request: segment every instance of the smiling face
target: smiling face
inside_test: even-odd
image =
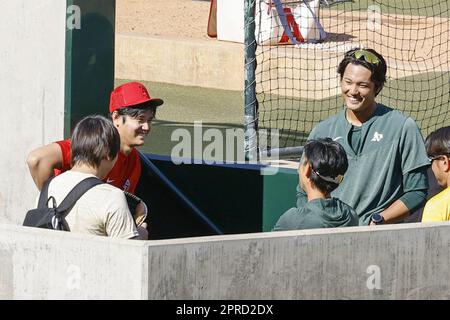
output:
[[[445,188],[449,187],[448,180],[449,182],[450,170],[450,157],[447,155],[443,155],[439,157],[437,157],[433,160],[432,161],[431,167],[434,175],[439,186],[443,188]]]
[[[428,156],[431,161],[431,168],[437,181],[440,186],[445,188],[450,187],[450,126],[445,126],[447,127],[442,127],[428,135],[425,142],[426,151]]]
[[[376,109],[375,98],[377,90],[375,83],[371,80],[372,72],[368,69],[361,65],[349,63],[346,68],[341,81],[341,91],[344,102],[350,112],[354,113],[355,115],[364,117],[371,114]]]
[[[113,121],[120,135],[121,143],[121,149],[125,154],[131,148],[143,145],[147,136],[151,130],[151,123],[154,118],[154,110],[149,109],[135,117],[128,115],[119,115],[116,111],[113,115]]]

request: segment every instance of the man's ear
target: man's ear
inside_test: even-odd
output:
[[[304,165],[305,175],[308,179],[310,178],[312,169],[310,163],[308,162]]]
[[[443,157],[444,163],[443,161],[444,168],[443,168],[445,172],[450,172],[450,157],[446,155],[444,155]]]
[[[119,124],[120,115],[119,114],[117,111],[113,111],[111,115],[111,118],[115,126],[118,126]]]

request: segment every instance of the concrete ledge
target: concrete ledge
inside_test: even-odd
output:
[[[162,267],[158,273],[149,274],[149,296],[167,299],[300,299],[448,299],[450,295],[450,275],[447,267],[449,260],[450,223],[435,224],[413,224],[397,226],[361,227],[268,233],[202,238],[196,240],[164,241],[167,245],[159,247],[157,257],[153,255],[155,248],[149,248],[149,270]]]
[[[183,299],[426,299],[450,299],[450,272],[447,267],[450,262],[450,222],[440,223],[348,228],[249,234],[152,241],[116,240],[98,237],[26,228],[10,225],[0,225],[0,299]]]
[[[145,242],[128,240],[116,240],[100,237],[22,227],[13,225],[0,225],[0,299],[147,299],[147,279],[141,277],[146,277],[148,273],[146,269],[148,257]]]
[[[121,79],[133,79],[158,82],[162,82],[183,85],[242,91],[244,87],[244,48],[243,44],[227,42],[167,37],[153,37],[124,34],[116,34],[116,58],[115,77]]]

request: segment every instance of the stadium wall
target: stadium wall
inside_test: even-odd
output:
[[[45,0],[41,1],[16,0],[0,2],[0,36],[2,43],[0,50],[0,88],[3,115],[0,127],[0,140],[2,155],[0,159],[0,223],[21,223],[27,210],[34,206],[38,190],[34,185],[25,162],[27,155],[32,149],[69,136],[74,124],[86,115],[95,113],[106,114],[109,98],[114,82],[114,28],[115,0]]]
[[[244,87],[244,48],[242,44],[227,42],[177,38],[171,37],[141,36],[126,34],[116,34],[116,57],[115,74],[117,79],[137,79],[146,81],[170,83],[180,85],[242,91]]]
[[[26,229],[20,226],[0,225],[0,299],[219,299],[223,300],[246,299],[450,299],[450,272],[447,267],[450,261],[450,222],[440,223],[378,226],[232,235],[153,241],[118,240],[78,234],[36,229]]]
[[[0,50],[0,94],[2,98],[2,118],[0,128],[1,149],[0,166],[0,221],[18,223],[24,216],[26,210],[34,201],[38,191],[32,181],[25,163],[26,154],[33,148],[63,137],[64,122],[65,48],[65,29],[66,17],[66,4],[59,0],[45,0],[39,1],[15,0],[13,1],[1,1],[0,8],[0,36],[2,43]]]
[[[261,164],[210,164],[194,159],[188,163],[176,164],[172,161],[171,157],[151,154],[141,154],[143,173],[135,193],[146,203],[151,205],[149,220],[151,225],[149,239],[154,240],[207,236],[221,234],[236,234],[271,231],[273,227],[282,213],[296,205],[296,188],[298,181],[297,165],[293,168],[286,163],[278,163],[278,166],[268,166]],[[206,219],[192,209],[182,198],[180,194],[199,210]],[[165,182],[170,181],[171,187]],[[217,228],[212,229],[211,224]]]

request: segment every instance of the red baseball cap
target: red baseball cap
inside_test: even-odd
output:
[[[138,82],[128,82],[116,88],[111,92],[110,99],[110,104],[109,109],[111,113],[116,110],[123,108],[132,107],[140,107],[144,108],[151,107],[156,107],[161,105],[165,102],[161,99],[157,98],[151,98],[147,90],[144,85]]]

